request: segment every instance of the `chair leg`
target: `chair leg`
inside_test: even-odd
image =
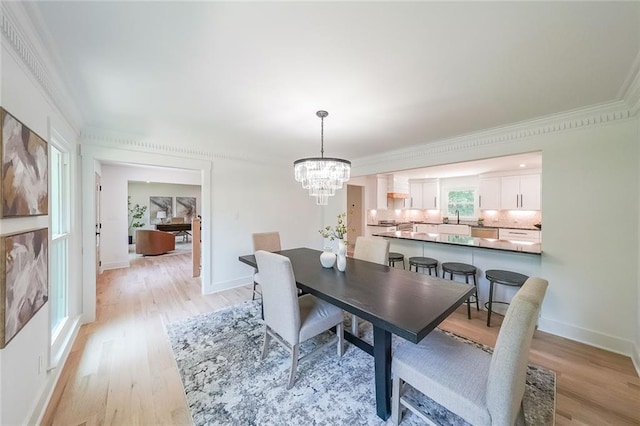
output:
[[[344,353],[344,344],[343,323],[339,323],[336,327],[336,333],[338,337],[337,350],[337,352],[338,356],[342,357]]]
[[[263,344],[261,359],[263,359],[266,357],[270,340],[270,335],[268,332],[267,326],[265,325],[264,339]]]
[[[289,382],[287,388],[287,389],[291,389],[293,386],[295,382],[295,377],[297,368],[299,352],[299,344],[298,346],[297,344],[292,346],[291,351],[291,365]]]
[[[358,337],[358,318],[354,315],[352,315],[351,334],[352,334],[356,337]]]
[[[400,392],[403,382],[396,373],[393,378],[392,385],[392,410],[391,415],[389,420],[392,424],[397,425],[400,423],[402,415],[401,414]]]

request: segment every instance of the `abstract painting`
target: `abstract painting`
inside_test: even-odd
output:
[[[48,230],[44,228],[38,230],[0,237],[0,253],[2,258],[0,264],[0,348],[4,348],[13,337],[20,331],[48,300]]]
[[[164,211],[166,214],[164,222],[172,217],[173,208],[172,210],[173,198],[169,197],[152,196],[150,199],[150,206],[149,210],[150,214],[150,224],[155,224],[162,223],[163,219],[158,218],[157,215],[159,211]]]
[[[176,197],[176,217],[183,218],[185,219],[185,222],[190,223],[196,214],[196,197]]]
[[[47,143],[5,110],[0,108],[0,125],[2,132],[2,142],[0,146],[2,162],[1,170],[2,176],[2,183],[0,187],[0,196],[2,204],[0,211],[0,217],[14,217],[44,215],[48,214],[48,154]]]

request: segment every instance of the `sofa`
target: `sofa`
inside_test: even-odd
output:
[[[154,230],[136,230],[136,253],[144,255],[158,255],[166,253],[175,249],[175,237],[173,233]]]

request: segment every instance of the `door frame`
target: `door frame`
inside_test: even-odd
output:
[[[137,151],[133,156],[131,150],[127,150],[93,145],[81,145],[82,183],[82,244],[83,250],[82,257],[83,265],[82,276],[84,285],[82,299],[82,319],[84,323],[96,321],[96,254],[95,235],[96,205],[94,185],[94,176],[102,162],[126,163],[143,166],[147,165],[201,171],[201,214],[203,218],[212,218],[212,176],[213,160],[204,160],[200,157],[174,156],[160,153]],[[204,220],[202,226],[202,258],[201,291],[205,293],[205,284],[211,282],[211,263],[203,260],[212,258],[212,233],[210,220]]]

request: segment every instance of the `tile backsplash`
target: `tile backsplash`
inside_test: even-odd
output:
[[[533,227],[533,224],[542,222],[542,211],[497,210],[489,210],[481,212],[484,219],[484,224],[488,226],[501,227],[521,227],[526,228]],[[434,210],[402,210],[367,210],[367,224],[375,224],[382,220],[394,220],[397,222],[407,222],[414,221],[419,222],[442,223],[442,215],[440,211]],[[449,217],[450,222],[455,221],[455,217]]]

